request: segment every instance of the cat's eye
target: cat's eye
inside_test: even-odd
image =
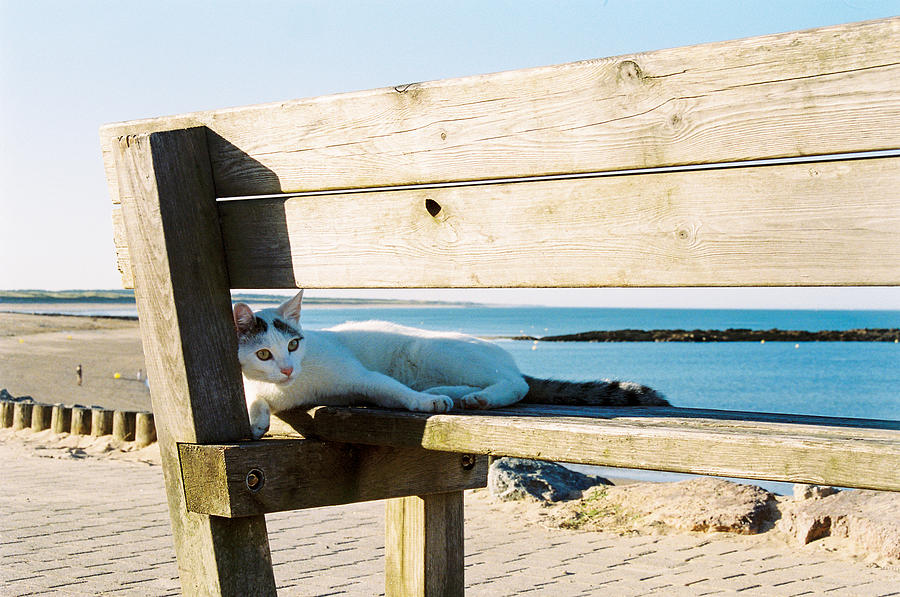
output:
[[[265,361],[270,359],[273,357],[272,356],[271,352],[267,349],[261,349],[256,352],[257,357],[261,360]]]
[[[292,339],[288,344],[288,350],[291,352],[295,351],[298,348],[299,344],[299,339]]]

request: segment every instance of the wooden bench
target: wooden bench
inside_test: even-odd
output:
[[[275,590],[264,516],[265,512],[387,498],[386,581],[388,595],[458,595],[463,593],[463,489],[485,485],[486,455],[510,455],[583,463],[900,491],[900,424],[896,422],[670,408],[627,409],[517,406],[495,411],[428,415],[372,409],[323,407],[289,414],[264,440],[251,443],[230,308],[230,289],[276,288],[770,286],[897,285],[900,280],[900,18],[497,74],[109,125],[101,129],[102,149],[113,199],[117,249],[125,285],[135,287],[182,583],[186,595],[273,595]]]

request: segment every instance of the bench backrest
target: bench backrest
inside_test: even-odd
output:
[[[847,154],[900,149],[900,63],[900,18],[534,69],[111,125],[101,131],[114,202],[126,198],[115,174],[114,146],[120,136],[193,127],[203,127],[213,193],[218,198],[329,191],[334,194],[235,200],[217,203],[231,288],[346,287],[891,285],[900,282],[900,202],[896,201],[900,170],[897,157],[847,159]],[[117,225],[121,265],[127,287],[133,283],[124,234]]]
[[[231,519],[188,512],[184,485],[199,482],[182,471],[178,444],[219,444],[250,438],[230,310],[230,288],[347,287],[897,285],[900,281],[900,61],[900,17],[886,20],[550,67],[288,102],[109,125],[100,130],[104,159],[114,202],[116,241],[124,284],[135,289],[183,588],[186,594],[275,594],[264,519],[261,514]],[[462,498],[460,494],[389,514],[401,546],[388,551],[388,583],[441,579],[454,586],[420,594],[462,594]],[[423,557],[414,565],[393,556],[438,552],[447,557]]]

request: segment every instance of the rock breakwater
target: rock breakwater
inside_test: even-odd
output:
[[[635,329],[589,331],[570,334],[537,337],[533,336],[517,336],[510,339],[519,340],[555,342],[793,342],[900,342],[900,328],[885,328],[813,331],[772,329],[764,330],[756,330],[740,328],[731,328],[724,330],[694,330],[672,329],[641,330]]]

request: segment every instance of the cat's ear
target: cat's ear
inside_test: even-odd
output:
[[[251,333],[255,326],[255,316],[252,310],[247,304],[241,303],[236,303],[233,308],[235,326],[239,335]]]
[[[286,320],[295,322],[299,322],[303,292],[302,288],[295,296],[278,307],[278,311],[282,316]]]

